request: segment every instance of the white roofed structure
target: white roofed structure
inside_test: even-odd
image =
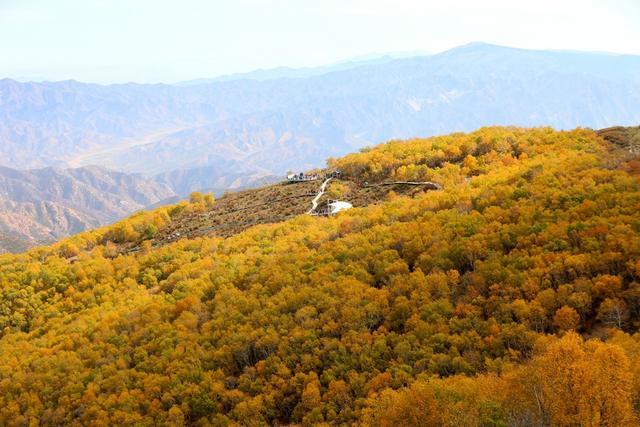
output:
[[[344,201],[332,200],[333,201],[329,201],[328,205],[329,209],[329,213],[330,215],[349,209],[353,207],[351,203],[345,202]]]

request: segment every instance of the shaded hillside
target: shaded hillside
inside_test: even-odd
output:
[[[9,253],[17,253],[25,251],[33,247],[34,243],[33,241],[29,240],[24,236],[17,235],[12,233],[0,232],[0,254]],[[46,244],[50,242],[41,242],[41,244]]]
[[[597,131],[599,135],[617,147],[625,149],[634,154],[640,154],[640,126],[634,127],[627,127],[617,126],[599,130]]]
[[[487,124],[550,125],[560,129],[584,126],[595,128],[640,122],[640,57],[590,53],[534,51],[473,43],[435,55],[367,62],[351,67],[306,72],[300,78],[248,79],[243,78],[186,86],[128,84],[103,86],[70,81],[53,83],[20,83],[6,79],[0,82],[0,163],[13,167],[101,165],[113,169],[172,177],[190,169],[213,171],[198,179],[200,188],[218,188],[236,181],[269,175],[282,175],[287,169],[305,169],[322,165],[327,157],[339,156],[383,140],[470,130]]]
[[[0,241],[0,247],[7,251],[18,252],[28,247],[50,243],[66,236],[113,222],[153,203],[170,196],[174,193],[166,186],[141,177],[102,169],[97,167],[61,170],[50,168],[26,171],[0,167]]]
[[[395,141],[329,161],[345,175],[331,191],[368,202],[332,217],[296,216],[313,185],[277,186],[230,195],[219,200],[194,195],[192,202],[138,213],[122,221],[25,254],[0,257],[0,424],[91,425],[341,425],[472,426],[591,425],[594,419],[611,426],[637,426],[640,404],[640,169],[629,168],[630,154],[585,128],[561,133],[548,128],[529,129],[496,127],[432,138]],[[232,233],[152,243],[168,231],[216,220],[220,225],[237,220],[235,210],[259,201],[278,203],[278,223],[257,225]],[[370,185],[397,180],[439,182],[443,189],[409,194],[359,195],[385,187]],[[141,250],[125,253],[133,245]]]

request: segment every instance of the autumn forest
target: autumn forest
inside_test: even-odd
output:
[[[634,426],[640,423],[640,167],[638,133],[492,127],[469,133],[386,143],[328,161],[328,168],[343,172],[329,187],[336,194],[344,195],[348,184],[363,187],[389,181],[430,181],[442,187],[404,194],[391,188],[385,195],[331,217],[294,215],[283,221],[253,225],[230,235],[209,234],[170,240],[157,238],[174,224],[213,211],[218,201],[210,195],[193,194],[190,201],[139,213],[114,225],[75,235],[54,245],[0,258],[0,425],[17,426],[57,425],[216,426],[251,425],[475,426]]]

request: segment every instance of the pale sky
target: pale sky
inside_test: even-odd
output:
[[[312,0],[0,0],[0,77],[40,80],[73,79],[92,82],[171,82],[281,66],[296,67],[322,65],[374,53],[424,52],[433,53],[471,42],[478,41],[525,48],[582,50],[640,54],[640,0]]]

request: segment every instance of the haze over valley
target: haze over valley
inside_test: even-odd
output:
[[[0,136],[1,164],[20,168],[100,166],[124,172],[152,175],[212,166],[211,180],[205,187],[232,187],[236,176],[282,175],[287,169],[301,169],[323,165],[325,159],[389,139],[470,130],[486,125],[552,126],[561,130],[581,126],[596,128],[633,124],[640,119],[640,56],[523,50],[474,42],[436,55],[349,63],[336,71],[329,67],[307,75],[284,69],[271,77],[255,77],[251,74],[189,85],[141,84],[98,85],[69,81],[59,82],[23,83],[7,79],[0,82]]]

